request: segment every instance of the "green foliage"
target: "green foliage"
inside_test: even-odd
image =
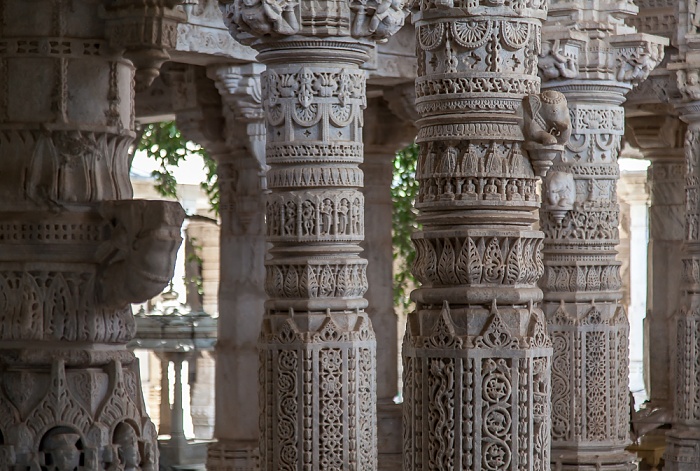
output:
[[[418,228],[414,206],[414,202],[418,194],[418,182],[416,178],[416,169],[419,153],[419,146],[414,143],[396,153],[394,161],[394,173],[391,191],[393,204],[392,222],[393,228],[392,234],[394,250],[393,254],[394,262],[394,305],[407,311],[411,311],[410,291],[416,284],[410,269],[415,258],[415,251],[411,239],[412,232]]]
[[[177,128],[175,122],[170,121],[146,125],[143,130],[141,139],[137,146],[137,150],[146,152],[147,156],[159,163],[160,168],[152,172],[155,182],[155,188],[162,196],[177,197],[177,182],[173,174],[173,168],[177,167],[190,154],[200,155],[203,159],[207,179],[199,184],[209,197],[212,208],[218,214],[219,195],[215,160],[200,146],[185,139]]]

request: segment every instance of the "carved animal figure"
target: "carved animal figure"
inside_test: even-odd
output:
[[[558,171],[551,171],[547,173],[546,184],[546,195],[549,206],[559,209],[572,210],[574,205],[576,196],[575,184],[573,175],[569,173]]]
[[[111,238],[100,248],[102,263],[100,274],[99,298],[104,307],[123,308],[129,303],[140,302],[150,298],[161,292],[173,276],[175,255],[181,242],[180,227],[184,219],[185,213],[179,204],[170,202],[135,200],[123,200],[104,202],[100,210],[104,218],[111,223]]]
[[[538,95],[529,95],[524,98],[524,107],[525,135],[526,141],[546,146],[555,145],[562,145],[567,142],[571,134],[571,122],[565,96],[559,92],[547,90]]]

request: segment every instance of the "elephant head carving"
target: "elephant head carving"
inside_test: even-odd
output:
[[[566,144],[571,134],[571,122],[565,96],[559,92],[547,90],[538,95],[527,95],[524,100],[525,136],[526,141],[546,146]]]
[[[182,241],[180,230],[185,214],[179,203],[159,201],[133,200],[105,201],[100,208],[101,215],[108,221],[110,236],[100,249],[98,255],[101,261],[97,294],[99,302],[106,307],[122,308],[131,303],[144,301],[158,294],[166,287],[173,275],[176,253]]]

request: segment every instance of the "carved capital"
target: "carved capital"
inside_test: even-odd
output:
[[[641,33],[636,34],[629,34],[611,38],[610,43],[615,50],[616,56],[615,62],[616,78],[619,82],[628,83],[635,86],[647,79],[649,75],[661,62],[664,57],[664,47],[669,44],[668,39]]]
[[[107,37],[113,47],[124,50],[125,57],[131,60],[136,68],[136,90],[140,91],[150,86],[153,81],[160,73],[160,69],[164,62],[170,59],[167,49],[174,49],[177,43],[177,27],[179,23],[187,21],[183,11],[174,9],[175,5],[182,2],[178,0],[108,0],[102,13],[106,21]]]
[[[342,0],[342,8],[335,2],[325,0],[312,6],[306,4],[308,0],[219,0],[222,6],[225,21],[233,36],[244,44],[252,44],[261,41],[270,40],[275,41],[282,38],[296,35],[325,37],[329,36],[363,38],[375,41],[385,41],[402,27],[408,11],[406,0]]]

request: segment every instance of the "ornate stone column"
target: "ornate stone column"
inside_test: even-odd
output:
[[[0,238],[0,469],[117,469],[157,470],[156,431],[145,413],[137,362],[125,346],[136,330],[129,303],[141,302],[158,294],[172,277],[174,257],[181,240],[180,229],[184,214],[177,203],[131,200],[128,149],[133,139],[133,64],[109,45],[99,3],[90,0],[48,1],[7,0],[0,4]]]
[[[422,286],[411,294],[418,307],[409,317],[404,343],[404,470],[505,469],[549,470],[551,348],[542,311],[535,305],[543,296],[536,284],[543,271],[540,249],[544,234],[533,229],[540,201],[536,193],[537,176],[546,171],[546,156],[526,150],[561,145],[567,139],[570,126],[565,100],[556,92],[539,96],[537,69],[541,23],[547,14],[545,2],[503,2],[421,1],[413,16],[418,42],[417,110],[420,114],[418,140],[421,150],[417,176],[421,186],[416,205],[423,228],[413,236],[417,254],[413,272]]]
[[[684,143],[686,172],[685,199],[685,224],[679,307],[675,317],[677,342],[675,360],[675,387],[673,428],[667,435],[667,447],[664,457],[666,464],[665,469],[672,471],[688,471],[700,467],[700,398],[697,393],[700,382],[698,363],[700,356],[700,275],[700,206],[699,202],[700,188],[700,89],[697,78],[699,74],[697,51],[687,51],[685,62],[669,64],[668,68],[676,71],[677,83],[683,98],[677,107],[681,117],[688,125]],[[693,37],[697,37],[697,27],[692,25]]]
[[[264,192],[266,187],[265,174],[265,126],[262,112],[260,74],[265,68],[259,64],[250,64],[243,66],[211,66],[207,73],[215,82],[222,100],[227,151],[217,155],[217,170],[220,192],[219,212],[221,220],[221,277],[219,293],[220,312],[219,331],[216,348],[216,379],[217,391],[215,429],[216,443],[209,447],[207,468],[214,471],[233,468],[248,471],[260,469],[258,448],[260,415],[258,403],[258,357],[257,344],[264,308],[265,267]]]
[[[207,465],[210,470],[225,470],[233,467],[246,471],[258,469],[259,408],[257,381],[249,381],[258,374],[258,354],[256,346],[264,308],[265,267],[264,198],[266,165],[264,160],[265,128],[262,112],[260,74],[265,68],[258,63],[239,66],[222,64],[203,68],[190,66],[167,73],[174,92],[174,102],[179,125],[184,135],[203,146],[216,161],[219,189],[220,243],[219,317],[216,349],[215,442],[209,447]]]
[[[366,261],[358,256],[364,235],[364,200],[360,191],[363,179],[357,164],[362,162],[362,111],[365,106],[365,73],[360,69],[374,40],[385,39],[399,29],[404,20],[403,1],[331,1],[290,3],[277,1],[241,2],[221,1],[233,35],[259,50],[258,59],[268,67],[261,80],[267,127],[268,196],[266,215],[268,241],[272,244],[266,264],[266,291],[268,295],[260,340],[261,459],[263,469],[376,469],[376,343],[363,296],[367,288]]]
[[[539,62],[544,89],[561,91],[567,96],[573,129],[565,151],[555,162],[543,186],[543,209],[541,213],[541,227],[546,236],[544,254],[545,273],[541,283],[544,293],[544,307],[554,348],[552,375],[552,462],[556,469],[631,470],[634,457],[623,450],[629,443],[628,352],[629,323],[621,299],[620,263],[615,260],[618,241],[619,206],[616,193],[620,139],[624,132],[624,110],[621,105],[631,88],[644,80],[663,57],[663,47],[669,40],[655,36],[637,33],[620,19],[635,14],[637,10],[633,4],[587,1],[582,4],[563,2],[551,6],[550,19],[543,30],[543,50]]]
[[[368,289],[366,297],[369,304],[367,312],[376,331],[377,345],[377,398],[379,471],[400,471],[402,466],[401,406],[393,402],[398,390],[398,319],[394,310],[393,293],[392,201],[391,190],[393,175],[393,160],[397,151],[409,144],[415,137],[416,130],[412,123],[406,123],[392,113],[384,100],[378,97],[369,101],[368,110],[365,114],[366,124],[364,128],[365,158],[361,167],[365,176],[364,189],[367,231],[363,245],[365,250],[363,254],[369,262],[367,273]]]
[[[649,222],[648,271],[647,314],[644,325],[645,349],[644,365],[645,381],[649,402],[646,408],[650,410],[660,408],[672,414],[675,386],[675,328],[673,320],[679,308],[678,288],[681,284],[682,249],[684,236],[685,207],[684,203],[685,171],[683,144],[687,126],[674,114],[652,115],[641,110],[636,112],[636,117],[630,117],[628,111],[626,136],[635,147],[639,148],[645,158],[652,162],[647,172],[650,197]]]

